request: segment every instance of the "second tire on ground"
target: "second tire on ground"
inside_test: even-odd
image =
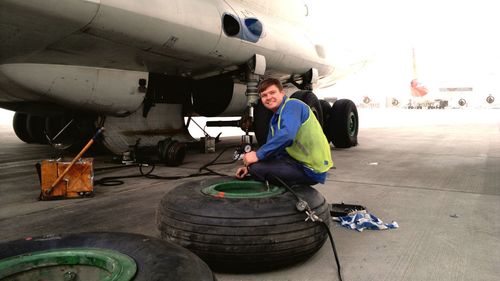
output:
[[[327,233],[321,224],[303,220],[307,215],[296,210],[297,199],[283,187],[272,186],[269,190],[264,184],[252,181],[237,181],[231,178],[212,178],[199,181],[192,181],[180,185],[165,195],[160,204],[157,214],[157,222],[162,238],[172,241],[185,247],[197,254],[215,270],[237,272],[267,270],[301,261],[311,256],[319,250],[327,238]],[[325,199],[320,193],[310,186],[294,186],[294,190],[325,222],[330,223],[329,209]]]

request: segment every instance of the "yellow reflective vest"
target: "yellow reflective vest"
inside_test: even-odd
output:
[[[329,170],[333,165],[333,164],[329,142],[324,134],[321,126],[311,109],[309,107],[309,116],[307,120],[302,123],[292,144],[285,149],[290,156],[303,164],[317,173],[323,173]],[[280,129],[281,115],[282,110],[285,108],[287,102],[291,100],[298,100],[289,98],[285,102],[280,110],[277,127]],[[271,132],[274,137],[274,130],[271,125]]]

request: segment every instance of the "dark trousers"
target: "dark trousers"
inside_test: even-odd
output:
[[[283,185],[274,178],[277,177],[290,186],[299,184],[310,185],[318,184],[305,174],[303,166],[298,162],[289,156],[281,156],[283,157],[269,159],[257,162],[249,166],[249,172],[252,178],[259,181],[265,181],[267,180],[271,183],[277,185]]]

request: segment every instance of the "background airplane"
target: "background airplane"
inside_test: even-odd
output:
[[[159,146],[161,155],[182,153],[182,143],[193,140],[186,128],[184,116],[242,116],[237,124],[246,132],[254,131],[260,143],[265,140],[269,115],[260,113],[263,109],[258,102],[257,83],[264,77],[275,77],[284,82],[288,94],[302,99],[309,104],[324,127],[328,137],[337,147],[349,147],[357,144],[358,120],[356,107],[352,101],[345,99],[337,101],[332,108],[325,102],[320,103],[311,90],[334,84],[336,80],[360,65],[359,61],[348,64],[344,71],[328,57],[327,48],[315,34],[314,8],[321,8],[320,1],[311,6],[307,1],[220,0],[216,1],[183,0],[179,1],[98,0],[75,0],[23,1],[7,0],[0,3],[0,107],[15,111],[13,126],[17,136],[27,143],[48,143],[56,148],[67,149],[80,146],[90,138],[98,127],[105,126],[102,142],[110,151],[119,154],[134,148]]]

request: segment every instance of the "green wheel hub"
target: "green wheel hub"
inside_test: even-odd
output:
[[[350,112],[349,116],[347,121],[348,121],[347,127],[349,135],[349,136],[353,137],[355,134],[358,126],[357,125],[358,121],[356,115],[353,113],[355,112]]]
[[[137,266],[134,260],[130,257],[114,250],[95,248],[68,248],[64,249],[59,249],[33,252],[7,258],[0,260],[0,280],[62,280],[66,281],[79,280],[100,280],[107,281],[116,280],[125,281],[132,280],[135,275],[137,270]]]
[[[282,187],[271,185],[269,187],[265,184],[261,182],[255,181],[229,181],[225,182],[219,183],[206,187],[201,190],[204,194],[216,197],[227,198],[263,198],[275,196],[284,193],[286,190]]]

